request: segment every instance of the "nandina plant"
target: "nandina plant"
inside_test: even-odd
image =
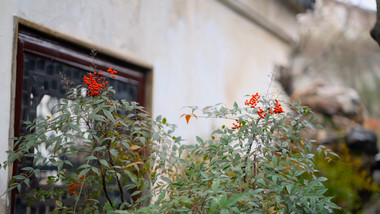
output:
[[[19,169],[19,174],[12,177],[7,191],[16,191],[31,203],[50,200],[55,200],[56,207],[53,213],[96,213],[103,210],[108,211],[117,209],[121,210],[130,208],[139,207],[143,204],[149,202],[151,187],[156,181],[156,177],[165,172],[171,166],[165,155],[175,141],[168,133],[173,131],[173,126],[168,124],[165,118],[159,117],[154,121],[144,109],[136,103],[113,99],[115,91],[108,84],[107,77],[100,72],[93,71],[83,77],[84,85],[70,89],[67,99],[62,99],[51,111],[51,116],[27,122],[30,133],[19,138],[14,138],[14,150],[7,151],[9,159],[1,165],[5,168],[13,164],[27,159],[32,160],[30,166]],[[116,71],[110,68],[107,75],[115,78]],[[55,169],[47,175],[46,168]],[[29,186],[33,184],[33,189]]]
[[[31,203],[38,201],[55,200],[56,207],[53,213],[95,213],[113,211],[119,213],[304,213],[329,213],[338,208],[329,197],[323,196],[327,188],[322,184],[326,179],[319,176],[314,164],[314,150],[327,156],[335,154],[309,139],[303,139],[301,133],[315,126],[304,118],[312,113],[309,108],[293,105],[290,112],[285,112],[279,100],[264,99],[257,93],[253,95],[240,107],[236,102],[231,109],[218,105],[201,109],[190,107],[191,113],[183,115],[188,122],[193,118],[219,118],[230,122],[214,132],[210,139],[205,140],[197,136],[195,145],[179,145],[181,138],[172,137],[173,126],[168,124],[165,118],[158,117],[154,121],[138,103],[113,100],[115,91],[108,85],[107,78],[100,72],[91,72],[83,78],[85,87],[79,86],[70,90],[67,98],[63,100],[51,110],[51,116],[28,122],[30,134],[15,139],[15,149],[8,151],[8,160],[2,164],[4,168],[25,158],[33,159],[31,166],[21,168],[19,174],[12,177],[8,191],[14,190],[28,197]],[[55,173],[46,176],[43,169],[47,166],[56,169]],[[46,183],[33,190],[28,187],[32,184]],[[117,72],[108,68],[108,72],[114,79]],[[153,198],[153,202],[147,206],[148,202]]]
[[[196,136],[197,142],[193,145],[181,145],[179,156],[179,163],[175,163],[180,171],[170,171],[160,184],[158,188],[160,193],[156,199],[155,203],[147,207],[126,211],[119,211],[119,213],[250,213],[331,213],[340,207],[331,202],[331,198],[324,195],[327,189],[322,183],[327,179],[319,176],[314,164],[314,152],[322,153],[327,159],[336,155],[322,146],[318,146],[312,139],[303,139],[301,133],[314,128],[314,124],[306,120],[312,113],[309,108],[298,105],[291,105],[291,110],[285,112],[280,101],[263,98],[257,93],[248,98],[244,106],[239,106],[236,102],[231,109],[218,105],[201,109],[191,106],[191,113],[183,115],[188,123],[193,118],[219,118],[224,120],[231,121],[230,125],[224,125],[213,133],[210,139],[206,140]]]

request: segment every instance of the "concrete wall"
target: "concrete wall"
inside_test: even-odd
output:
[[[3,103],[0,107],[0,162],[7,158],[3,151],[8,149],[8,139],[12,132],[12,105],[14,89],[14,65],[13,61],[15,52],[14,46],[17,18],[21,18],[52,31],[65,38],[69,38],[109,50],[122,57],[151,67],[153,72],[152,112],[154,116],[161,114],[168,118],[169,122],[178,124],[178,134],[193,142],[195,135],[206,136],[219,125],[213,121],[195,120],[186,125],[184,118],[178,118],[182,114],[188,112],[182,106],[193,105],[205,106],[221,103],[231,106],[234,100],[243,102],[244,95],[256,92],[266,92],[271,80],[270,76],[275,64],[286,64],[290,45],[232,10],[217,0],[54,0],[0,0],[0,11],[0,82],[2,86],[0,94]],[[4,192],[7,184],[7,172],[0,170],[0,193]],[[295,19],[289,19],[288,26],[294,26]],[[283,11],[288,19],[293,14]],[[0,208],[0,213],[5,213],[3,204]],[[279,4],[276,0],[271,4]],[[276,14],[270,13],[271,18]]]

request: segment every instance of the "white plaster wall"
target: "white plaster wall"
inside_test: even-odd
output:
[[[298,31],[297,18],[295,14],[294,10],[293,10],[287,6],[286,0],[258,0],[260,1],[254,0],[233,0],[238,1],[242,3],[248,7],[255,12],[264,17],[269,21],[284,31],[293,39],[297,42],[298,36]]]
[[[0,84],[1,86],[0,95],[1,100],[0,111],[0,161],[1,163],[6,160],[7,156],[5,151],[9,149],[9,140],[8,142],[10,131],[10,118],[12,118],[11,100],[11,91],[12,77],[12,65],[13,43],[13,26],[14,2],[11,0],[1,0],[0,3],[0,72]],[[8,178],[8,172],[0,168],[0,213],[6,213],[7,201],[7,194],[3,195],[7,188]]]
[[[168,118],[169,122],[178,124],[178,134],[194,142],[194,135],[207,136],[218,124],[212,121],[192,120],[188,126],[180,115],[187,112],[184,106],[193,105],[205,106],[223,102],[230,107],[235,100],[244,103],[244,95],[259,92],[264,93],[268,89],[274,64],[286,64],[290,47],[265,31],[240,16],[216,0],[63,0],[0,0],[0,69],[2,77],[0,81],[2,85],[1,98],[5,101],[5,105],[0,105],[0,126],[1,138],[0,151],[6,150],[10,120],[11,82],[13,39],[13,16],[17,16],[57,32],[97,46],[104,47],[126,57],[133,56],[153,66],[153,95],[152,110],[154,116],[163,115]],[[4,172],[0,170],[0,192],[6,187]],[[4,160],[5,154],[0,152],[0,159]]]

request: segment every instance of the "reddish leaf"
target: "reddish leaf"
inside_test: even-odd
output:
[[[186,115],[185,118],[187,122],[187,125],[189,123],[191,116],[192,115]]]

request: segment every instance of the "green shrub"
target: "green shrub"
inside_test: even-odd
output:
[[[187,145],[181,146],[180,151],[187,151],[185,157],[179,159],[180,163],[176,163],[181,170],[170,173],[169,177],[165,179],[165,185],[158,187],[160,194],[155,203],[148,207],[134,211],[138,213],[294,213],[330,213],[340,208],[331,202],[331,198],[324,195],[327,190],[323,183],[327,179],[319,176],[314,164],[314,148],[321,154],[326,155],[334,154],[322,146],[313,145],[313,141],[301,138],[300,133],[314,126],[303,118],[311,114],[310,108],[292,105],[294,112],[283,113],[281,105],[277,100],[273,101],[261,99],[257,93],[241,107],[236,102],[231,110],[221,106],[208,107],[200,111],[201,115],[197,114],[197,107],[192,107],[192,113],[184,115],[188,123],[191,117],[221,118],[235,120],[231,127],[225,126],[215,131],[209,140],[204,140],[197,136],[195,145]],[[124,213],[134,212],[130,210]]]
[[[91,79],[98,74],[94,73],[83,79],[88,87],[87,95],[82,87],[72,88],[66,99],[52,109],[52,116],[47,118],[39,118],[32,122],[28,122],[30,134],[15,139],[15,149],[8,152],[8,160],[2,164],[4,168],[25,158],[33,158],[33,166],[21,168],[21,173],[12,178],[8,191],[15,189],[21,194],[29,195],[30,201],[54,199],[57,206],[53,213],[95,213],[113,211],[117,213],[329,213],[338,208],[324,193],[328,190],[322,183],[327,179],[319,176],[314,164],[313,148],[325,155],[334,154],[321,146],[316,147],[311,140],[301,138],[300,133],[314,126],[303,118],[311,113],[309,108],[293,105],[294,112],[285,112],[279,102],[261,98],[259,94],[254,95],[241,107],[236,102],[231,110],[219,105],[199,110],[195,107],[191,107],[192,113],[184,115],[188,123],[192,117],[219,118],[236,121],[232,126],[224,125],[212,134],[211,139],[206,140],[196,137],[197,143],[193,145],[180,145],[181,137],[172,137],[174,126],[167,123],[166,118],[158,117],[154,120],[136,103],[116,100],[112,99],[114,92],[111,87],[106,87],[104,77]],[[48,190],[43,188],[27,191],[31,181],[41,179],[41,169],[46,165],[57,167],[57,174],[47,177],[47,184],[55,187]],[[142,206],[152,198],[154,200],[147,206]],[[61,200],[67,197],[72,200]],[[45,156],[43,151],[49,151]]]

